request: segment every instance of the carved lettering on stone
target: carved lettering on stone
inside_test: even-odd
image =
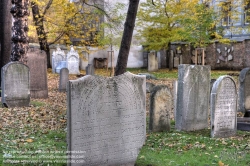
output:
[[[69,81],[67,98],[68,104],[68,151],[82,151],[85,155],[79,159],[85,161],[82,163],[73,163],[70,165],[79,166],[116,165],[134,164],[140,149],[145,141],[146,131],[146,122],[145,101],[146,93],[145,76],[137,76],[127,72],[122,75],[110,78],[87,75],[77,80]]]
[[[11,62],[3,66],[1,71],[2,77],[1,88],[2,86],[2,99],[2,104],[6,104],[9,107],[18,107],[29,106],[30,102],[30,85],[29,81],[30,77],[29,72],[29,67],[20,62]]]
[[[236,133],[237,128],[236,127],[236,119],[237,97],[236,86],[234,80],[229,76],[220,76],[213,85],[211,96],[210,109],[211,107],[211,137],[227,137],[234,136]]]

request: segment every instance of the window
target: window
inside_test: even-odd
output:
[[[223,2],[222,5],[222,25],[225,26],[230,26],[231,22],[231,16],[230,18],[231,8],[231,2]]]
[[[244,13],[244,22],[245,24],[249,24],[250,22],[250,0],[245,0]]]

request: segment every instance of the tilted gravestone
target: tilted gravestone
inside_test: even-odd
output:
[[[212,89],[211,96],[210,104],[211,120],[211,137],[227,137],[234,136],[236,133],[237,127],[236,129],[237,115],[236,116],[237,109],[237,95],[236,86],[234,81],[232,77],[228,76],[220,76],[215,82]]]
[[[76,80],[69,80],[67,97],[68,111],[67,137],[68,145],[68,152],[80,151],[83,155],[77,160],[81,160],[81,164],[73,163],[70,165],[79,166],[90,166],[111,165],[115,166],[122,165],[134,165],[140,149],[144,144],[146,136],[146,117],[145,102],[146,96],[145,87],[146,81],[145,76],[138,76],[128,72],[115,77],[107,78],[88,75]],[[69,160],[74,158],[68,158]]]
[[[176,121],[175,126],[177,130],[181,130],[188,131],[203,129],[208,127],[208,114],[209,108],[210,86],[210,70],[211,72],[210,66],[206,66],[192,65],[183,64],[178,66],[178,84],[176,108]]]
[[[243,68],[245,69],[241,70],[239,77],[240,86],[239,87],[239,110],[237,111],[244,113],[246,113],[246,111],[250,110],[250,68]]]
[[[8,107],[18,107],[29,106],[30,102],[30,80],[29,82],[30,76],[29,71],[29,67],[20,62],[10,62],[1,68],[2,76],[1,82],[2,94],[1,99],[3,104]]]
[[[150,113],[149,130],[151,130],[153,132],[159,132],[166,131],[170,131],[170,115],[172,108],[172,95],[170,91],[167,86],[161,85],[159,85],[154,87],[150,95]]]
[[[59,86],[59,91],[62,92],[66,92],[67,88],[67,84],[69,80],[69,70],[66,68],[62,68],[60,71]]]
[[[52,54],[52,72],[55,73],[56,73],[56,69],[61,63],[61,61],[66,61],[65,51],[64,53],[63,49],[62,51],[59,46],[57,46],[56,51],[55,50]]]
[[[157,71],[158,69],[158,60],[157,56],[155,52],[152,52],[148,54],[148,71]]]
[[[30,72],[30,94],[31,98],[46,98],[48,97],[48,93],[47,74],[47,61],[46,54],[45,52],[40,50],[41,49],[34,48],[30,48],[27,54],[27,65],[29,66]]]
[[[79,71],[79,53],[78,55],[77,51],[74,50],[73,46],[71,46],[70,50],[67,54],[67,67],[69,71],[69,74],[77,74],[81,73]]]

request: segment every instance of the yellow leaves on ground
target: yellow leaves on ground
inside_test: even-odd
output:
[[[33,139],[27,139],[26,142],[31,143],[33,142]]]

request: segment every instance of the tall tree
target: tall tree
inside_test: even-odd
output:
[[[0,0],[0,69],[6,64],[9,62],[10,62],[11,46],[11,35],[12,17],[10,11],[12,5],[10,0]],[[1,71],[0,73],[0,83],[1,81]]]
[[[19,1],[12,0],[12,3],[13,5],[10,11],[11,12],[14,19],[12,30],[13,31],[12,36],[12,42],[13,42],[11,54],[11,61],[21,61],[24,63],[28,62],[27,61],[26,52],[27,54],[28,48],[28,43],[29,39],[27,35],[28,29],[28,18],[29,12],[28,8],[29,4],[29,0],[17,0]]]
[[[35,25],[37,34],[40,47],[40,49],[45,51],[46,52],[47,60],[47,68],[51,68],[50,58],[50,54],[49,45],[47,41],[47,35],[44,29],[43,21],[44,17],[43,17],[46,13],[47,9],[49,8],[53,1],[54,0],[50,0],[47,4],[47,5],[43,13],[41,15],[40,13],[38,5],[35,1],[31,1],[31,6],[33,18],[34,24]]]
[[[115,73],[116,76],[122,74],[126,72],[127,63],[128,59],[129,52],[133,34],[133,29],[134,31],[136,17],[139,4],[139,0],[130,0],[125,23],[124,25],[124,29],[122,39],[120,48],[119,52],[116,66]]]

